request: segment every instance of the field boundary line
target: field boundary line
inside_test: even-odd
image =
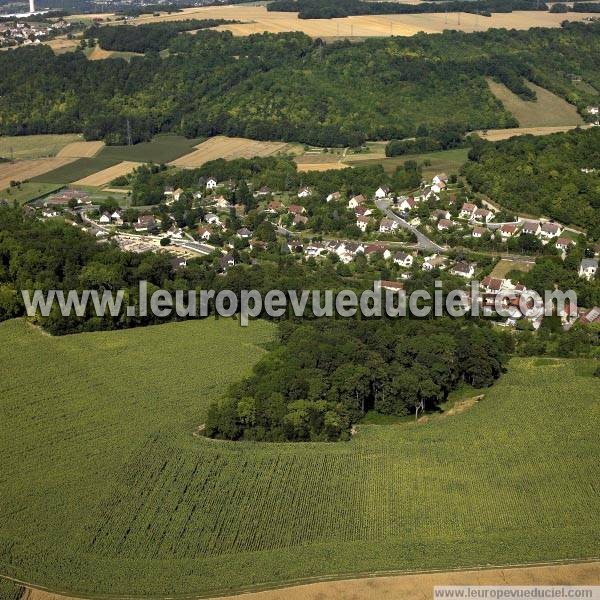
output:
[[[489,564],[478,566],[415,570],[393,570],[373,571],[358,573],[345,573],[301,578],[276,582],[267,582],[253,586],[242,587],[237,590],[216,591],[209,594],[172,594],[168,596],[85,594],[63,590],[56,590],[42,585],[24,581],[14,577],[0,573],[0,579],[12,582],[27,588],[33,589],[61,596],[75,600],[193,600],[210,599],[217,600],[237,595],[241,597],[245,594],[264,591],[282,589],[316,583],[395,576],[424,575],[442,573],[471,572],[478,572],[502,569],[513,569],[558,566],[562,565],[583,564],[600,563],[600,556],[594,557],[570,559],[559,559],[551,561],[493,565]]]

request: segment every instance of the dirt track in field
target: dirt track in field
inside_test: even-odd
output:
[[[142,164],[143,163],[128,161],[123,161],[121,163],[97,172],[73,183],[72,185],[89,186],[97,187],[104,186],[112,182],[116,178],[129,173]]]
[[[69,158],[86,158],[95,156],[104,146],[104,142],[100,141],[90,141],[88,142],[82,141],[80,142],[72,142],[66,146],[57,153],[57,157],[62,158],[66,157]]]
[[[243,138],[220,136],[215,136],[196,146],[194,151],[171,162],[170,165],[186,168],[196,168],[207,162],[221,158],[228,160],[239,158],[252,158],[256,156],[268,156],[289,151],[291,146],[284,142],[271,142],[259,141]]]
[[[590,561],[577,563],[455,571],[371,577],[321,582],[231,596],[218,596],[222,600],[304,600],[432,600],[434,586],[453,585],[600,585],[600,561]],[[77,600],[74,598],[52,593],[43,590],[27,589],[21,600]]]
[[[32,178],[47,173],[72,162],[77,159],[66,157],[55,157],[53,158],[46,158],[42,159],[18,161],[14,163],[0,163],[0,191],[10,186],[10,181],[25,181]]]

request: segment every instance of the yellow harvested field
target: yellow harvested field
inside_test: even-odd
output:
[[[96,45],[88,56],[88,60],[101,60],[112,57],[113,51],[107,51],[101,48],[100,46]]]
[[[80,40],[75,38],[71,39],[67,39],[66,37],[57,37],[57,38],[43,42],[45,44],[51,47],[55,54],[61,54],[72,51],[79,47]]]
[[[319,171],[335,170],[340,169],[349,168],[349,165],[342,163],[306,163],[298,164],[298,172]]]
[[[539,11],[516,11],[512,13],[497,13],[488,18],[467,13],[441,13],[398,15],[368,15],[329,19],[298,19],[296,13],[276,12],[268,12],[264,6],[234,5],[222,6],[185,9],[181,12],[157,16],[143,15],[130,22],[137,24],[173,20],[218,18],[242,21],[244,23],[219,26],[215,29],[232,31],[236,35],[246,35],[265,32],[277,33],[291,31],[301,31],[310,36],[330,38],[341,37],[410,36],[422,31],[428,33],[437,33],[447,29],[453,29],[470,32],[498,28],[528,29],[532,27],[559,27],[564,20],[579,21],[594,15],[586,13],[572,13],[564,14]]]
[[[46,173],[70,163],[77,159],[64,157],[62,158],[54,157],[56,158],[48,158],[33,160],[28,160],[18,161],[14,163],[0,163],[0,190],[7,188],[13,180],[22,182]]]
[[[128,174],[143,163],[128,161],[123,161],[123,162],[95,173],[73,183],[75,185],[98,187],[105,186],[118,177]]]
[[[499,141],[517,136],[526,135],[530,135],[539,136],[568,131],[575,128],[575,126],[559,126],[555,127],[527,127],[503,129],[494,129],[482,131],[474,131],[481,137],[489,141]],[[580,128],[585,129],[591,127],[591,125],[584,125]]]
[[[185,168],[195,168],[199,167],[207,162],[221,158],[229,160],[240,158],[252,158],[258,156],[265,156],[292,151],[292,146],[284,142],[265,142],[242,138],[222,136],[215,136],[196,146],[196,150],[173,161],[169,165]]]
[[[295,160],[299,171],[303,172],[310,171],[323,171],[327,170],[347,168],[349,166],[341,162],[343,155],[323,153],[307,153],[303,155],[296,157]]]
[[[366,577],[354,579],[323,581],[279,589],[245,593],[241,595],[231,596],[219,596],[220,600],[279,600],[284,597],[288,600],[347,600],[351,598],[358,598],[368,600],[394,600],[425,599],[434,598],[434,586],[460,585],[481,586],[491,585],[495,586],[572,585],[598,585],[600,581],[600,561],[578,563],[523,566],[469,570]],[[75,600],[74,598],[52,593],[45,590],[27,588],[21,600]]]
[[[87,158],[95,156],[104,146],[104,142],[100,141],[88,141],[90,142],[81,141],[79,142],[74,142],[69,144],[57,153],[57,157],[80,158]]]

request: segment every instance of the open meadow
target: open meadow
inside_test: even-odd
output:
[[[455,149],[416,154],[409,154],[387,158],[378,154],[362,154],[350,155],[343,161],[352,166],[365,166],[381,164],[387,172],[393,172],[398,166],[402,166],[407,161],[415,161],[421,165],[424,177],[427,178],[441,172],[451,173],[458,171],[463,164],[467,161],[468,155],[468,148],[459,148]]]
[[[82,138],[81,134],[47,134],[45,135],[9,136],[0,136],[0,157],[14,160],[35,159],[53,157],[58,155],[63,150],[72,144],[81,142]]]
[[[193,151],[168,163],[174,166],[186,168],[197,168],[210,161],[222,158],[228,160],[239,158],[249,158],[267,156],[292,151],[292,145],[284,142],[277,142],[261,141],[244,138],[223,136],[219,135],[208,139],[195,146]]]
[[[590,360],[513,359],[498,385],[482,391],[485,398],[459,414],[421,424],[361,425],[350,443],[261,444],[213,441],[192,435],[203,421],[208,403],[248,372],[275,330],[260,320],[243,329],[229,319],[184,322],[124,331],[49,337],[19,319],[0,324],[0,451],[4,459],[0,480],[0,573],[71,596],[207,596],[316,578],[400,570],[443,569],[597,557],[600,504],[596,486],[599,474],[600,381],[592,375],[596,365]]]
[[[523,100],[502,84],[488,78],[487,82],[492,92],[502,103],[507,110],[518,120],[521,127],[532,128],[560,127],[571,128],[584,124],[584,120],[578,113],[576,107],[547,90],[530,82],[526,85],[536,92],[537,97],[536,101],[527,101]]]

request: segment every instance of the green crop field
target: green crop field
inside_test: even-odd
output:
[[[506,375],[476,405],[461,413],[418,425],[411,422],[361,425],[351,443],[259,444],[212,441],[191,435],[204,418],[207,403],[247,372],[273,334],[273,327],[257,320],[247,330],[225,319],[170,324],[142,329],[51,338],[19,320],[0,323],[0,455],[0,573],[75,595],[200,596],[318,577],[377,571],[442,568],[593,557],[599,554],[598,535],[600,528],[599,473],[600,381],[592,375],[596,365],[587,360],[513,359]]]
[[[10,581],[0,579],[0,600],[19,600],[21,597],[23,592],[23,588],[17,584]]]
[[[26,182],[17,187],[9,188],[3,191],[0,191],[0,197],[7,200],[11,203],[15,201],[20,205],[45,196],[54,192],[61,188],[61,184],[54,184],[34,182]]]
[[[55,156],[59,151],[70,143],[80,141],[84,138],[79,134],[49,134],[47,135],[9,136],[0,136],[0,157],[11,158],[17,160],[42,158]]]
[[[70,163],[31,179],[34,182],[38,182],[60,184],[65,184],[73,182],[115,165],[122,161],[119,160],[97,156],[90,158],[80,158]]]
[[[149,142],[140,143],[132,146],[107,146],[102,149],[98,156],[99,158],[120,161],[146,162],[163,163],[172,161],[180,157],[193,151],[195,145],[201,143],[202,139],[188,139],[181,136],[164,134],[156,136]]]
[[[65,184],[80,180],[99,171],[109,168],[123,161],[163,163],[169,162],[193,151],[195,146],[203,140],[197,139],[187,139],[181,136],[164,134],[157,136],[151,141],[130,146],[106,146],[93,158],[81,158],[71,163],[39,176],[32,179],[32,181],[48,183]]]
[[[376,157],[378,158],[369,158],[368,154],[364,154],[364,160],[360,154],[352,156],[349,162],[352,166],[382,164],[386,172],[393,172],[397,167],[402,165],[407,161],[412,160],[422,165],[423,175],[427,178],[441,172],[452,173],[456,173],[467,160],[468,156],[468,149],[464,148],[453,149],[441,151],[418,154],[408,154],[400,156],[388,158]]]

